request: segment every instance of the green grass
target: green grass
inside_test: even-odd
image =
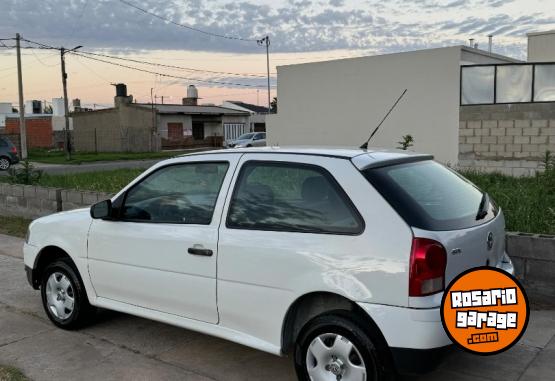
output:
[[[51,164],[78,164],[91,162],[104,161],[129,160],[158,159],[170,158],[180,154],[187,153],[187,151],[151,152],[141,152],[137,153],[133,152],[123,152],[103,153],[85,152],[73,153],[71,161],[66,160],[65,152],[58,150],[51,151],[42,149],[34,149],[29,152],[28,159],[30,161]]]
[[[8,217],[0,215],[0,233],[3,234],[15,236],[23,238],[25,237],[28,226],[32,220],[16,217]],[[2,374],[2,368],[0,365],[0,375]],[[0,381],[4,379],[0,376]]]
[[[489,174],[465,171],[462,174],[491,196],[502,209],[505,217],[507,230],[532,233],[555,234],[555,174],[548,176],[543,175],[539,176],[514,178],[497,173]]]
[[[4,366],[0,365],[0,381],[27,381],[28,379],[21,371],[13,367],[9,366]]]
[[[73,174],[55,175],[44,174],[37,185],[51,187],[102,192],[115,193],[120,190],[145,170],[143,169],[120,169],[116,170],[80,173]]]

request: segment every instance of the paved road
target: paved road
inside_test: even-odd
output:
[[[126,160],[116,161],[96,162],[79,164],[58,164],[32,163],[35,169],[39,169],[48,174],[60,174],[77,173],[102,171],[126,168],[132,169],[133,168],[147,168],[164,159],[156,159],[154,160]],[[8,172],[6,171],[0,171],[0,176],[7,176]]]
[[[120,169],[148,168],[156,163],[166,159],[158,158],[160,159],[136,160],[103,161],[78,164],[49,164],[32,162],[33,166],[37,169],[43,170],[45,173],[52,174],[58,174],[79,173],[101,171]],[[214,150],[215,148],[209,148],[196,149],[182,150],[176,151],[176,155],[182,154],[186,152],[192,153],[209,150]],[[0,176],[7,176],[7,171],[0,171]]]
[[[20,250],[22,240],[0,235],[0,364],[7,364],[19,367],[30,379],[39,380],[72,379],[103,380],[214,380],[220,381],[259,380],[295,380],[291,359],[274,356],[239,345],[190,331],[122,314],[106,311],[101,312],[97,324],[74,333],[57,329],[47,320],[41,306],[39,293],[28,286],[24,274]],[[476,356],[460,352],[453,353],[435,372],[423,377],[405,379],[410,381],[435,380],[461,381],[466,380],[524,380],[555,380],[555,311],[533,311],[528,330],[521,342],[505,353],[491,357]]]

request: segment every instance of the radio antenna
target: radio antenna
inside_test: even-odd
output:
[[[375,135],[379,128],[387,118],[403,97],[407,91],[407,89],[405,89],[392,106],[377,126],[373,131],[367,141],[360,146],[361,149],[366,149],[368,148],[368,144],[373,137]]]

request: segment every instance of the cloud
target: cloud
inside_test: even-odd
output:
[[[212,33],[255,40],[269,34],[272,52],[296,52],[341,49],[360,49],[380,53],[464,43],[470,34],[493,34],[514,38],[518,32],[532,30],[540,26],[555,27],[555,18],[539,13],[512,15],[500,12],[502,6],[514,0],[394,0],[385,2],[381,0],[363,0],[347,4],[342,0],[289,0],[270,5],[250,0],[190,0],[185,2],[181,0],[127,0],[162,17]],[[25,37],[58,46],[84,45],[88,49],[102,48],[114,51],[164,49],[244,53],[261,53],[265,51],[253,41],[236,41],[218,38],[179,27],[136,10],[116,0],[41,0],[40,7],[32,0],[3,0],[3,18],[0,24],[0,37],[11,36],[17,31]],[[465,13],[474,15],[465,18]]]

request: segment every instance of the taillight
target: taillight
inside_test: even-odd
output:
[[[424,296],[443,291],[445,287],[445,273],[447,258],[447,254],[445,249],[439,242],[425,238],[418,238],[413,238],[410,260],[409,285],[409,296]]]
[[[11,147],[11,152],[15,154],[17,154],[17,148],[14,146]]]

